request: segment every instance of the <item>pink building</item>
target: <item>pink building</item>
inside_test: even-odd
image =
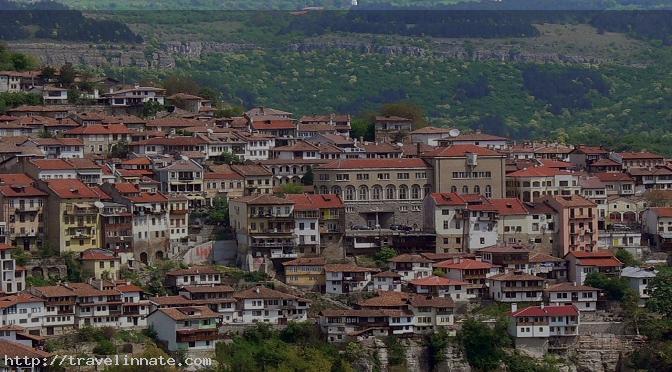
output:
[[[595,250],[598,240],[597,205],[591,201],[579,195],[572,195],[568,196],[560,195],[546,196],[542,201],[557,212],[559,225],[557,235],[554,240],[554,249],[557,256],[564,257],[567,253],[575,251],[591,252]]]

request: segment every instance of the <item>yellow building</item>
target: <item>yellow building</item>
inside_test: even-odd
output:
[[[121,265],[121,258],[112,252],[100,249],[93,249],[80,253],[80,260],[82,264],[83,273],[91,276],[96,279],[100,279],[115,280],[119,279],[119,272]]]
[[[285,280],[286,284],[300,288],[310,290],[323,290],[325,286],[325,275],[324,266],[326,262],[323,257],[319,257],[311,258],[305,257],[303,258],[299,258],[289,261],[283,263],[285,274]]]
[[[89,249],[100,248],[102,243],[101,236],[101,222],[98,205],[99,195],[96,191],[78,180],[66,179],[58,179],[56,180],[42,181],[38,184],[39,188],[48,193],[45,224],[47,240],[50,244],[57,246],[60,252],[82,252]]]

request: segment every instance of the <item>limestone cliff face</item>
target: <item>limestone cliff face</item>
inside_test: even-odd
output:
[[[397,366],[389,366],[388,348],[383,341],[378,339],[370,339],[361,342],[367,352],[368,357],[364,358],[353,363],[355,370],[363,372],[383,371],[387,371],[391,369],[411,371],[430,371],[429,364],[429,357],[427,349],[422,341],[413,339],[404,339],[399,341],[404,345],[405,355],[404,368]],[[460,349],[451,345],[444,350],[443,360],[434,371],[438,372],[471,372],[471,367],[468,365]]]
[[[156,47],[145,44],[100,44],[41,42],[14,42],[9,44],[13,50],[35,56],[44,64],[58,66],[68,63],[96,67],[175,68],[177,58],[198,59],[213,53],[236,53],[257,49],[256,45],[200,41],[166,41]],[[608,61],[587,56],[569,55],[554,53],[523,52],[505,45],[495,49],[473,48],[459,42],[442,43],[429,48],[410,45],[398,45],[365,41],[331,40],[307,40],[303,42],[279,47],[283,50],[298,52],[345,50],[361,53],[394,56],[409,56],[422,57],[431,55],[438,58],[480,61],[555,63],[603,63]]]

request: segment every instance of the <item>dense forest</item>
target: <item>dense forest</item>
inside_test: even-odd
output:
[[[70,10],[57,3],[20,4],[5,0],[0,0],[0,40],[17,40],[31,38],[70,41],[99,42],[141,42],[142,38],[135,34],[123,23],[112,20],[102,20],[86,17],[78,10]]]

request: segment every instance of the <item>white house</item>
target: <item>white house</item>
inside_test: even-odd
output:
[[[508,273],[506,274],[500,274],[490,277],[486,280],[488,284],[490,297],[497,302],[506,302],[510,303],[519,302],[541,302],[543,293],[543,279],[529,274]]]
[[[307,315],[310,304],[308,300],[262,286],[259,285],[240,292],[235,293],[237,316],[236,322],[246,324],[251,324],[259,322],[264,322],[274,324],[285,324],[290,321],[303,321],[307,320]]]
[[[370,285],[373,273],[377,272],[377,269],[362,267],[352,264],[324,264],[325,276],[325,292],[328,294],[345,294],[353,292],[359,292],[365,290]]]
[[[186,269],[177,269],[169,271],[166,275],[166,286],[174,288],[180,288],[184,286],[189,286],[202,285],[207,286],[221,284],[221,277],[220,272],[213,267],[205,266],[193,266]]]
[[[370,290],[375,291],[390,291],[401,292],[401,275],[397,273],[390,271],[385,271],[373,275],[372,278],[373,281]]]
[[[410,281],[409,284],[411,288],[415,293],[435,296],[440,297],[449,297],[456,301],[464,301],[468,300],[467,291],[467,287],[469,283],[458,280],[437,276],[432,276],[415,279]]]
[[[547,287],[545,291],[549,305],[572,305],[582,312],[589,311],[595,311],[596,309],[598,294],[600,290],[592,287],[582,285],[578,285],[568,282],[564,282]]]
[[[637,293],[640,299],[640,305],[644,305],[646,300],[650,297],[648,286],[652,279],[655,278],[658,272],[655,268],[651,267],[646,268],[634,267],[624,267],[621,272],[621,277],[627,279],[631,288]]]
[[[508,329],[508,333],[514,338],[516,348],[523,348],[537,355],[544,355],[548,349],[548,342],[550,338],[563,337],[573,337],[579,334],[578,330],[580,322],[578,309],[573,305],[533,306],[518,310],[516,305],[512,303],[512,310],[511,317]]]
[[[401,275],[402,280],[407,282],[414,279],[425,277],[432,275],[432,270],[433,261],[425,258],[417,254],[403,254],[392,258],[389,261],[390,270]]]
[[[160,308],[151,313],[147,318],[149,327],[155,331],[158,340],[165,342],[166,346],[169,351],[176,351],[180,350],[193,351],[213,351],[215,348],[215,344],[219,337],[217,326],[220,315],[210,309],[206,306],[184,306],[186,307],[164,308]]]
[[[3,326],[12,325],[21,326],[30,333],[40,335],[43,324],[43,319],[46,314],[45,300],[27,293],[22,293],[0,298],[0,310],[1,308],[0,318]]]

